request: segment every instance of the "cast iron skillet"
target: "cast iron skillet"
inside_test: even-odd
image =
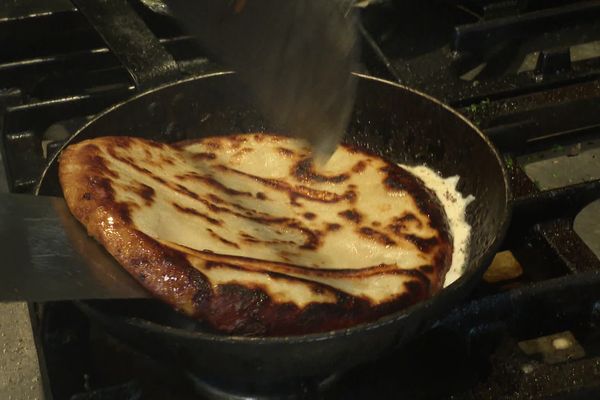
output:
[[[228,336],[214,333],[156,301],[88,301],[79,303],[80,308],[109,332],[145,352],[212,381],[230,381],[268,387],[300,378],[322,377],[378,357],[405,343],[463,299],[478,281],[505,233],[510,213],[507,175],[497,151],[481,131],[456,112],[432,98],[400,85],[358,74],[359,88],[353,118],[345,140],[377,153],[395,162],[410,164],[425,164],[447,176],[460,175],[459,191],[476,198],[468,207],[467,218],[473,229],[466,271],[460,279],[430,299],[376,321],[337,331],[299,336],[265,338]],[[262,131],[278,132],[276,127],[269,126],[243,96],[234,73],[217,73],[173,83],[139,95],[99,115],[75,134],[66,145],[105,135],[131,135],[169,142],[212,135]],[[43,195],[61,195],[57,174],[57,159],[55,155],[44,172],[36,192]]]

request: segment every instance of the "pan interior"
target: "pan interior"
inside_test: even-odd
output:
[[[490,250],[504,230],[508,214],[506,177],[497,154],[487,140],[470,124],[456,113],[434,100],[406,88],[368,77],[356,77],[359,81],[357,99],[345,142],[364,148],[397,163],[426,166],[446,177],[458,175],[460,179],[458,189],[463,196],[472,195],[476,199],[468,205],[466,218],[472,229],[468,256],[463,277],[450,287],[460,287],[481,269],[482,264],[490,255]],[[256,132],[271,132],[284,133],[276,126],[268,125],[240,92],[240,86],[234,74],[222,73],[210,77],[196,78],[174,84],[146,93],[108,111],[91,122],[72,138],[71,143],[102,136],[117,135],[135,136],[168,142],[172,142],[209,136]],[[205,328],[169,311],[144,314],[138,306],[124,307],[117,305],[112,311],[118,310],[122,313],[152,320],[162,324],[196,330]],[[62,196],[57,174],[57,159],[50,162],[39,183],[38,194]],[[106,303],[102,307],[114,308]],[[135,304],[146,304],[147,300]]]

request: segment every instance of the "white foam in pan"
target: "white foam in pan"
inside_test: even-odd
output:
[[[423,166],[410,167],[412,166],[399,165],[411,172],[422,180],[428,188],[434,192],[444,207],[453,239],[453,245],[452,264],[445,278],[444,287],[448,286],[462,275],[468,255],[468,249],[471,227],[467,222],[465,217],[468,204],[475,199],[471,194],[465,197],[457,191],[457,185],[459,181],[459,176],[455,176],[444,178],[430,168]]]

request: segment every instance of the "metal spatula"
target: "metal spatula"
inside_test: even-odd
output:
[[[71,214],[63,198],[41,196],[21,195],[0,193],[0,230],[1,256],[0,265],[0,301],[41,301],[99,299],[113,299],[149,297],[148,293],[134,280],[100,244],[88,236],[84,228]]]
[[[355,21],[352,15],[352,1],[344,0],[166,0],[170,10],[212,56],[239,73],[242,81],[265,117],[287,133],[306,139],[312,144],[316,158],[323,162],[331,155],[345,132],[354,102],[356,82],[351,74],[357,67],[357,53]]]

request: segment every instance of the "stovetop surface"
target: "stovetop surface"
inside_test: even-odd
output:
[[[407,347],[369,365],[359,366],[321,387],[302,387],[298,396],[332,399],[402,398],[423,399],[548,399],[595,398],[600,396],[600,227],[600,201],[600,184],[600,17],[600,1],[438,1],[419,2],[377,1],[360,11],[363,43],[363,67],[365,72],[412,86],[451,104],[481,127],[501,150],[511,177],[516,212],[504,245],[482,282],[469,299]],[[12,0],[0,3],[0,125],[3,168],[0,179],[13,192],[30,193],[47,156],[91,116],[137,91],[131,75],[119,57],[68,0]],[[184,399],[211,398],[209,393],[183,372],[123,345],[89,321],[72,303],[29,304],[33,319],[22,308],[20,318],[33,325],[41,370],[39,378],[47,394],[55,399]],[[153,2],[154,9],[146,8],[147,2],[132,0],[130,4],[159,42],[188,73],[196,74],[220,69]],[[28,354],[36,354],[32,339]]]

